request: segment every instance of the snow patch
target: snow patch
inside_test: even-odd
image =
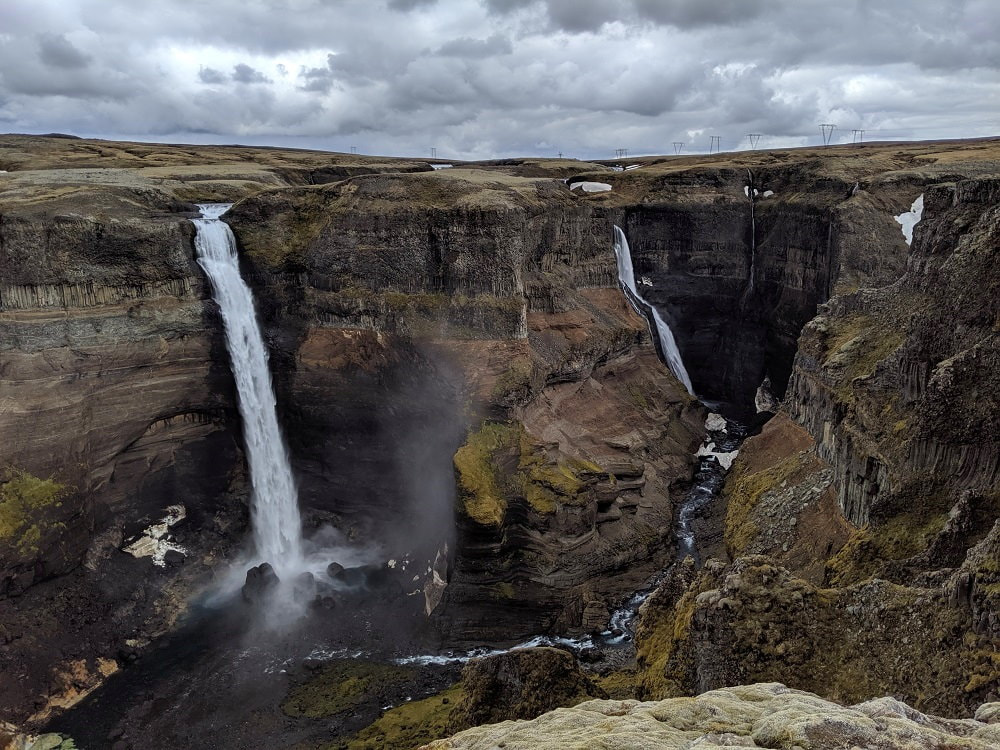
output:
[[[641,165],[637,164],[634,164],[624,167],[624,171],[635,170],[633,169],[638,169]]]
[[[595,182],[577,182],[570,185],[570,190],[574,190],[579,187],[585,192],[589,193],[609,191],[613,188],[610,184]]]
[[[762,195],[763,199],[764,198],[772,197],[774,194],[774,190],[765,190]]]
[[[715,451],[715,442],[710,442],[706,445],[700,446],[695,456],[700,457],[706,456],[715,458],[723,469],[727,471],[731,468],[733,462],[740,451],[736,450],[729,452],[721,452]]]
[[[187,551],[170,539],[170,529],[186,517],[186,508],[181,504],[166,507],[167,515],[158,523],[152,525],[125,547],[124,551],[137,558],[146,557],[151,557],[153,564],[159,567],[165,567],[165,556],[168,551],[173,550],[186,555]]]
[[[451,168],[454,166],[448,162],[443,164],[431,164],[432,169],[437,170]]]
[[[924,195],[922,194],[912,203],[910,211],[902,213],[894,217],[895,221],[900,224],[903,236],[908,246],[912,244],[913,234],[915,226],[921,219],[923,210],[924,200]]]
[[[705,424],[705,429],[710,432],[725,432],[727,428],[727,424],[725,418],[720,414],[712,412],[707,416]]]

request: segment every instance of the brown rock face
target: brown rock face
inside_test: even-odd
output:
[[[654,357],[643,321],[630,312],[617,286],[608,220],[596,218],[589,203],[550,181],[455,169],[433,175],[364,177],[324,188],[269,193],[235,207],[231,223],[265,285],[260,295],[274,305],[268,320],[285,347],[286,365],[278,376],[279,398],[286,406],[305,502],[365,525],[379,538],[392,538],[398,528],[406,528],[406,542],[439,547],[454,526],[451,457],[462,443],[499,430],[505,434],[476,460],[497,497],[459,498],[458,536],[448,588],[434,614],[449,641],[517,638],[541,632],[577,630],[602,626],[613,603],[663,564],[672,525],[672,485],[688,479],[701,430],[701,412]],[[376,415],[391,408],[393,433],[388,435]],[[333,445],[344,472],[330,470]],[[419,444],[424,460],[403,462]]]

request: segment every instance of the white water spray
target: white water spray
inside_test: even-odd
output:
[[[280,575],[297,570],[302,562],[301,523],[297,502],[297,492],[276,415],[274,394],[263,340],[256,318],[252,294],[240,274],[234,236],[226,223],[219,218],[230,208],[230,204],[198,204],[203,218],[192,220],[197,229],[195,243],[199,264],[210,280],[222,314],[232,369],[237,386],[253,492],[251,518],[257,561],[270,563]]]
[[[626,289],[626,296],[639,313],[645,315],[636,305],[637,300],[650,310],[664,357],[670,370],[692,395],[694,395],[692,384],[683,362],[678,346],[670,328],[657,309],[643,298],[637,289],[629,245],[623,230],[615,224],[614,229],[615,239],[614,248],[616,256],[619,280]]]

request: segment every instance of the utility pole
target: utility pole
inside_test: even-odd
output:
[[[820,127],[824,145],[825,146],[830,145],[833,133],[836,128],[835,124],[828,123],[820,124]]]
[[[857,143],[863,143],[863,138],[865,131],[864,129],[852,129],[852,142]]]
[[[762,134],[758,133],[748,133],[747,136],[749,142],[752,150],[755,150],[758,144]]]
[[[684,146],[684,142],[672,142],[673,147],[676,155],[680,154]]]
[[[714,152],[718,153],[721,149],[721,136],[714,135],[710,137],[710,154]]]

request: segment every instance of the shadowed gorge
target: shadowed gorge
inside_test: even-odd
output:
[[[0,736],[62,734],[83,747],[420,747],[477,747],[525,730],[517,742],[557,741],[563,716],[594,742],[599,720],[675,727],[678,744],[717,730],[676,716],[694,706],[774,727],[784,702],[802,712],[799,740],[827,720],[848,726],[859,747],[887,715],[954,737],[955,747],[984,748],[996,741],[998,610],[997,278],[1000,141],[887,144],[637,159],[636,170],[564,159],[460,163],[437,171],[425,162],[318,152],[135,144],[6,135],[0,139],[0,370],[0,675]],[[284,434],[296,513],[275,524],[258,506],[263,478],[255,475],[241,367],[196,251],[197,202],[230,201],[231,272],[249,287],[246,312],[260,327],[259,377],[273,381],[274,439]],[[309,572],[281,564],[283,546],[260,541],[279,527],[293,530]],[[302,610],[275,618],[268,574],[258,564],[270,563]],[[908,243],[897,220],[922,195],[924,209]],[[655,317],[669,326],[682,367],[672,365]],[[610,184],[610,191],[572,190],[564,180]]]

